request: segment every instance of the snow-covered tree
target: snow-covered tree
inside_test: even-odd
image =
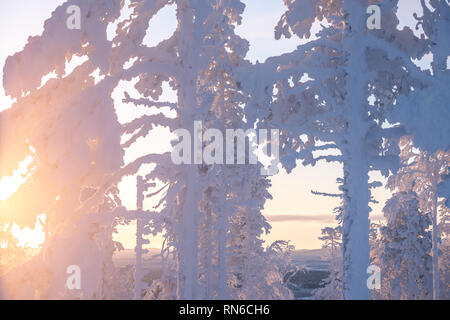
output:
[[[440,300],[446,300],[450,299],[450,290],[449,286],[450,276],[450,271],[448,267],[450,263],[450,244],[448,238],[445,238],[442,242],[441,249],[442,253],[440,256],[439,264],[440,272],[439,271],[440,279]]]
[[[425,213],[420,210],[418,201],[415,193],[411,191],[409,192],[399,192],[394,194],[392,198],[388,200],[384,209],[384,214],[387,221],[386,226],[381,227],[381,243],[382,253],[380,259],[382,279],[381,280],[381,297],[385,299],[430,299],[432,296],[432,258],[430,254],[432,245],[431,232],[428,230],[431,224],[431,218],[429,213]]]
[[[45,227],[47,238],[40,254],[21,267],[10,271],[5,277],[6,297],[21,298],[100,298],[108,296],[103,290],[110,274],[104,264],[110,265],[115,244],[110,240],[114,227],[114,220],[108,213],[110,205],[114,205],[115,184],[111,182],[111,174],[121,166],[123,153],[120,143],[120,129],[114,110],[111,94],[118,81],[107,76],[109,69],[109,60],[112,44],[106,37],[106,27],[120,14],[120,1],[74,1],[59,6],[45,23],[43,35],[29,38],[28,43],[22,51],[7,59],[4,69],[4,88],[6,93],[16,101],[11,108],[0,113],[1,139],[2,154],[0,176],[11,174],[21,161],[31,157],[32,161],[28,168],[27,179],[17,192],[6,201],[0,203],[0,219],[4,222],[13,222],[22,227],[28,226],[33,227],[38,216],[45,214]],[[69,265],[80,266],[84,280],[81,290],[69,291],[66,286],[66,271]],[[78,5],[83,13],[82,30],[71,30],[66,27],[68,5]],[[65,68],[68,61],[87,56],[86,60],[72,71]],[[95,73],[104,76],[103,80],[96,82]],[[44,83],[43,76],[51,79]]]
[[[343,300],[342,279],[342,237],[341,226],[333,228],[329,227],[322,229],[322,236],[318,239],[323,241],[322,248],[327,250],[327,255],[330,262],[329,267],[329,275],[322,283],[323,287],[318,289],[314,293],[314,298],[320,300]]]
[[[438,193],[438,185],[442,182],[442,177],[448,174],[448,166],[450,162],[449,154],[438,150],[434,155],[424,151],[415,148],[411,139],[406,137],[400,141],[402,166],[398,173],[390,177],[388,181],[387,187],[392,191],[396,190],[402,192],[412,191],[416,193],[420,209],[431,214],[432,223],[433,263],[433,293],[434,299],[439,299],[439,255],[440,233],[438,225],[439,211],[447,212],[443,201],[439,202]]]
[[[264,261],[264,251],[260,237],[268,229],[268,225],[261,213],[265,200],[270,197],[267,191],[269,184],[266,178],[260,176],[261,165],[250,165],[247,157],[245,165],[224,165],[224,153],[217,148],[217,143],[222,144],[226,129],[253,129],[253,123],[246,123],[242,106],[248,101],[233,78],[233,70],[241,64],[248,48],[248,43],[234,34],[234,25],[239,22],[244,6],[240,1],[181,1],[145,1],[133,3],[133,12],[129,19],[119,24],[114,42],[117,48],[113,54],[115,65],[119,68],[128,61],[133,61],[130,67],[122,72],[122,78],[129,81],[137,77],[134,87],[141,96],[137,98],[125,93],[124,102],[144,106],[154,111],[153,115],[144,115],[124,125],[124,133],[129,135],[123,145],[127,149],[156,126],[166,127],[178,136],[173,142],[174,153],[182,159],[181,163],[173,163],[171,153],[145,155],[128,164],[125,174],[134,174],[144,164],[155,163],[156,167],[146,176],[147,180],[159,181],[164,186],[152,194],[160,199],[155,208],[158,212],[149,222],[152,226],[153,233],[164,231],[165,243],[162,253],[163,261],[163,276],[147,290],[146,298],[179,298],[183,299],[218,298],[243,298],[256,291],[234,290],[235,278],[239,272],[240,289],[257,282],[262,286],[266,281],[263,273],[249,274],[256,270],[244,265]],[[141,28],[148,26],[150,20],[161,8],[172,3],[177,7],[177,29],[170,38],[150,48],[142,44],[145,33]],[[177,103],[161,101],[165,82],[176,92]],[[198,155],[198,148],[206,150],[202,156],[209,156],[215,160],[213,165],[206,165]],[[203,141],[194,141],[193,147],[189,138],[215,131],[213,136],[205,137]],[[189,145],[180,154],[176,154],[182,144]],[[157,111],[163,107],[169,108],[170,112]],[[246,226],[244,230],[237,229],[243,222]],[[243,274],[235,269],[245,267]],[[248,252],[255,252],[258,260]]]
[[[11,225],[9,224],[0,226],[0,277],[16,266],[21,264],[25,261],[27,257],[26,253],[24,249],[19,247],[17,239],[12,235],[11,230]],[[2,297],[2,293],[0,290],[0,300]]]
[[[422,180],[416,188],[420,188],[424,191],[419,196],[427,205],[432,213],[433,225],[433,271],[434,277],[433,293],[434,299],[439,299],[439,279],[438,244],[439,240],[437,226],[438,204],[437,198],[439,194],[448,200],[448,168],[449,162],[447,154],[450,146],[447,138],[450,134],[450,127],[448,119],[450,116],[447,104],[449,92],[445,87],[449,80],[450,72],[448,65],[448,54],[450,50],[450,42],[447,35],[450,30],[450,3],[445,0],[434,0],[429,2],[420,1],[423,13],[420,18],[416,13],[417,27],[421,27],[428,40],[427,54],[432,56],[431,68],[427,69],[423,80],[425,88],[413,92],[410,96],[401,98],[393,115],[393,121],[403,121],[409,133],[413,134],[414,144],[425,152],[420,155],[422,167],[418,170],[423,170]]]
[[[450,111],[447,104],[450,98],[450,94],[446,84],[450,81],[450,70],[448,66],[448,58],[450,50],[450,41],[448,35],[450,31],[450,4],[448,0],[433,0],[429,1],[421,0],[422,16],[414,15],[417,21],[417,28],[421,28],[424,34],[421,38],[426,40],[425,54],[432,56],[431,68],[424,71],[420,75],[424,88],[414,91],[411,95],[402,97],[398,100],[398,106],[395,110],[392,121],[400,121],[404,124],[409,133],[413,134],[415,146],[432,153],[438,150],[447,151],[450,147],[448,139],[450,132],[450,125],[448,120],[450,116]]]
[[[378,30],[368,30],[366,26],[366,14],[367,5],[364,1],[350,0],[325,1],[317,0],[300,1],[285,1],[288,10],[282,17],[275,31],[276,37],[295,35],[306,40],[296,51],[269,59],[264,63],[242,69],[242,83],[253,98],[251,108],[247,113],[249,119],[256,118],[261,126],[281,128],[281,163],[289,171],[295,168],[297,160],[302,160],[304,165],[314,165],[320,160],[343,163],[344,172],[342,189],[344,200],[343,235],[343,275],[344,297],[348,299],[369,299],[369,292],[366,286],[366,270],[369,264],[369,203],[371,199],[371,188],[378,187],[379,183],[369,183],[369,171],[379,170],[386,176],[398,169],[398,140],[404,131],[400,125],[388,125],[387,119],[399,96],[408,94],[413,90],[419,90],[424,87],[421,78],[426,77],[410,59],[421,59],[426,51],[428,40],[416,38],[409,28],[398,30],[397,1],[368,1],[380,6],[383,13],[382,28]],[[321,23],[318,31],[314,36],[314,25]]]
[[[439,262],[440,292],[439,299],[445,300],[450,298],[450,289],[449,285],[450,281],[450,271],[448,266],[450,265],[450,212],[449,208],[445,205],[445,201],[442,201],[440,208],[440,221],[438,227],[438,234],[441,241],[440,249]]]
[[[265,249],[262,237],[271,228],[261,212],[269,195],[270,179],[261,175],[262,163],[252,164],[254,140],[245,141],[247,154],[240,158],[235,144],[221,148],[227,130],[280,129],[281,164],[289,173],[298,165],[313,165],[322,160],[343,164],[343,176],[339,181],[341,194],[316,193],[343,199],[338,212],[339,227],[323,229],[325,246],[331,246],[332,273],[322,297],[369,299],[366,270],[377,239],[370,226],[371,189],[381,184],[369,181],[369,173],[377,169],[386,177],[398,170],[400,152],[403,166],[399,174],[390,177],[390,187],[398,191],[385,207],[387,226],[382,229],[382,257],[389,277],[394,279],[384,292],[395,298],[428,298],[428,211],[431,215],[433,252],[434,298],[439,298],[439,279],[445,283],[449,272],[445,272],[449,247],[442,245],[443,255],[438,262],[439,237],[448,241],[448,164],[448,67],[450,6],[448,0],[422,0],[423,17],[415,17],[426,35],[418,39],[409,28],[398,30],[397,0],[284,0],[287,10],[274,30],[276,38],[296,36],[305,40],[295,51],[253,65],[245,59],[250,44],[234,33],[246,6],[239,0],[68,0],[45,22],[43,35],[29,38],[26,48],[6,60],[3,83],[6,93],[15,101],[11,108],[0,113],[0,148],[0,177],[11,175],[20,163],[28,163],[25,181],[16,193],[0,205],[0,273],[3,298],[131,298],[133,289],[135,299],[257,299],[292,298],[284,283],[291,246],[279,241]],[[41,252],[29,261],[6,271],[1,265],[24,259],[11,234],[11,225],[34,226],[39,216],[47,236]],[[118,225],[136,221],[136,266],[117,271],[112,261],[113,253],[123,247],[112,239]],[[148,236],[162,234],[165,240],[161,251],[162,277],[145,287],[142,260]],[[153,36],[150,23],[166,6],[176,6],[176,32],[156,45],[147,45],[144,38]],[[127,153],[157,129],[176,136],[162,153],[145,150],[136,158],[126,158]],[[137,177],[136,211],[122,206],[119,183],[130,176]],[[367,30],[365,13],[369,4],[379,5],[383,13],[381,29]],[[67,290],[67,266],[80,266],[83,284],[80,290]],[[78,6],[82,15],[80,30],[66,28],[68,6]],[[120,107],[113,97],[121,96],[123,104],[133,109],[130,120],[118,122]],[[431,70],[421,70],[418,65],[427,53],[433,56]],[[405,133],[411,134],[415,144],[397,144]],[[157,204],[149,211],[143,199],[150,198]],[[239,165],[223,164],[230,153],[233,159]],[[75,60],[82,61],[73,70],[68,66]],[[130,16],[117,21],[126,10]],[[176,99],[166,98],[171,90]],[[446,197],[441,204],[437,195]],[[118,26],[111,34],[110,25]],[[419,269],[418,260],[425,261]],[[126,289],[116,287],[122,282]]]

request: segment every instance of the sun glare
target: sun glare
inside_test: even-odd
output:
[[[19,188],[27,180],[29,172],[28,168],[33,161],[33,157],[29,156],[20,163],[17,170],[14,171],[13,175],[9,176],[5,176],[0,179],[0,201],[7,201]],[[11,232],[18,241],[19,246],[33,248],[38,248],[44,241],[45,236],[42,225],[43,221],[45,221],[45,215],[38,216],[38,218],[34,229],[26,228],[21,229],[17,224],[13,224]]]
[[[2,177],[0,180],[0,201],[6,201],[18,190],[21,185],[27,181],[28,175],[27,176],[28,171],[28,167],[33,161],[33,157],[29,156],[19,164],[19,169],[15,170],[12,176]]]
[[[18,244],[20,247],[33,248],[38,248],[44,243],[45,239],[45,233],[43,229],[43,225],[46,217],[44,213],[43,215],[38,216],[34,229],[26,228],[22,229],[15,224],[12,226],[11,231],[12,235],[18,240]]]
[[[0,179],[0,201],[5,201],[10,198],[27,179],[27,174],[29,165],[33,162],[33,158],[29,155],[25,160],[20,163],[17,170],[15,170],[12,176],[5,176]]]

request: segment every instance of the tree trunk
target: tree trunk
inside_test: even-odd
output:
[[[437,227],[437,213],[438,215],[437,206],[437,188],[436,177],[433,172],[432,203],[432,250],[433,262],[432,260],[433,268],[433,300],[439,300],[439,251],[438,247],[439,237]]]
[[[345,198],[344,203],[343,240],[343,282],[344,298],[352,300],[357,299],[369,299],[370,297],[367,285],[367,269],[369,265],[370,254],[369,235],[369,213],[370,209],[368,205],[369,198],[368,179],[368,171],[358,160],[352,159],[353,155],[347,155],[351,157],[344,165],[344,188]],[[352,152],[359,154],[355,145]]]
[[[184,165],[187,174],[187,178],[185,184],[186,188],[185,201],[183,208],[180,230],[180,235],[178,247],[178,290],[177,294],[178,298],[184,300],[199,299],[198,266],[198,235],[199,215],[197,198],[197,194],[194,190],[198,184],[198,166],[194,164],[188,165]],[[197,79],[199,70],[198,61],[199,50],[198,46],[202,43],[198,40],[201,35],[195,33],[196,28],[195,23],[202,23],[194,19],[194,11],[190,6],[189,1],[181,3],[178,11],[181,13],[179,17],[180,21],[181,39],[180,54],[182,66],[184,70],[180,76],[180,83],[181,89],[178,95],[178,102],[181,107],[182,124],[185,129],[189,128],[191,133],[191,137],[196,137],[193,129],[195,112],[197,108]]]
[[[226,247],[226,241],[227,243],[226,234],[227,228],[226,213],[221,211],[218,218],[218,299],[223,300],[228,298],[227,291],[227,275],[226,270],[227,270]]]
[[[367,73],[365,69],[365,48],[361,45],[366,28],[365,21],[365,4],[359,0],[345,0],[344,5],[344,11],[348,13],[346,30],[343,41],[344,48],[348,54],[347,67],[345,108],[347,125],[342,151],[344,159],[344,209],[343,232],[343,289],[344,299],[369,299],[370,295],[367,285],[367,269],[369,265],[370,257],[369,232],[370,225],[369,220],[369,207],[370,193],[368,183],[368,165],[365,147],[365,137],[367,132],[366,111]]]
[[[136,235],[135,258],[135,276],[134,274],[135,285],[134,300],[142,300],[142,263],[143,237],[143,232],[144,222],[141,217],[138,216],[136,220]],[[137,210],[140,214],[143,210],[143,208],[144,194],[143,196],[144,188],[144,181],[141,176],[137,176]]]

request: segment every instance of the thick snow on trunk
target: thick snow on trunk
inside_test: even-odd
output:
[[[185,165],[187,177],[186,182],[186,190],[182,215],[179,241],[180,245],[178,253],[179,257],[178,270],[178,298],[183,300],[190,299],[198,299],[199,286],[198,281],[198,232],[199,216],[197,194],[194,189],[198,183],[197,165]],[[182,39],[181,50],[181,57],[183,57],[182,66],[184,70],[180,83],[182,88],[178,100],[179,104],[185,108],[182,121],[184,128],[191,128],[191,136],[196,137],[192,130],[197,107],[197,80],[200,67],[197,62],[197,51],[201,43],[198,37],[195,33],[194,11],[186,1],[185,6],[180,6],[180,27]]]
[[[134,300],[141,300],[142,296],[142,276],[143,278],[142,269],[142,236],[143,222],[141,218],[138,218],[137,221],[136,235],[135,260],[135,285]]]
[[[134,300],[141,300],[142,296],[143,285],[142,280],[143,276],[142,269],[142,260],[144,240],[143,238],[144,228],[144,223],[143,218],[138,216],[136,223],[136,235],[135,258],[135,276],[134,274],[135,281],[135,285]],[[145,188],[145,183],[142,177],[138,175],[137,180],[137,208],[138,212],[143,212],[143,205],[144,197],[143,192]]]
[[[218,299],[222,299],[221,300],[229,298],[227,294],[227,261],[226,257],[227,243],[226,235],[227,229],[227,223],[225,213],[223,211],[219,217],[218,243],[218,282],[219,280],[218,287]]]
[[[437,206],[438,206],[437,199],[437,185],[435,176],[435,172],[433,172],[433,178],[432,176],[433,181],[432,190],[432,255],[433,261],[432,259],[433,267],[433,300],[439,300],[439,251],[438,247],[439,243],[439,238],[437,224],[437,217],[438,213]]]
[[[344,260],[343,275],[344,299],[369,299],[370,297],[366,282],[368,277],[366,271],[369,264],[370,247],[369,242],[369,205],[370,193],[368,183],[368,167],[365,152],[365,143],[364,139],[368,128],[365,120],[367,82],[365,76],[365,49],[361,44],[361,38],[365,30],[365,16],[361,14],[361,0],[350,0],[345,2],[344,9],[348,14],[348,24],[344,40],[344,46],[349,54],[347,65],[348,73],[346,87],[347,94],[345,102],[347,125],[343,149],[344,163],[344,194],[345,192],[343,231],[343,256]]]
[[[183,210],[183,215],[180,239],[179,261],[178,272],[178,298],[184,300],[197,299],[198,287],[198,236],[197,232],[198,226],[198,213],[196,207],[195,194],[192,186],[195,186],[196,179],[194,170],[190,170],[188,174],[186,200]]]
[[[366,270],[369,265],[369,254],[370,250],[369,241],[369,208],[368,204],[369,196],[367,167],[361,164],[360,160],[362,149],[361,150],[362,142],[354,141],[349,141],[349,149],[343,154],[350,158],[344,165],[345,183],[344,187],[346,190],[344,204],[345,211],[343,225],[343,250],[344,260],[343,277],[344,295],[345,299],[369,299],[369,293],[366,282],[367,278]]]

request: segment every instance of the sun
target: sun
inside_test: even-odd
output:
[[[44,243],[45,239],[45,233],[43,229],[43,225],[45,222],[45,214],[38,216],[34,229],[26,228],[22,229],[15,224],[12,226],[11,231],[12,235],[18,240],[18,246],[26,248],[40,248],[43,243]]]
[[[0,202],[5,202],[17,191],[22,184],[26,182],[29,175],[28,169],[33,160],[32,156],[29,156],[21,162],[18,167],[11,176],[5,176],[0,179]],[[18,225],[14,223],[14,218],[12,217],[12,222],[11,233],[18,241],[18,245],[22,247],[33,248],[39,248],[44,241],[45,237],[45,234],[43,230],[43,222],[45,222],[45,215],[38,216],[34,229],[26,228],[21,229]],[[14,212],[11,213],[13,216]]]

